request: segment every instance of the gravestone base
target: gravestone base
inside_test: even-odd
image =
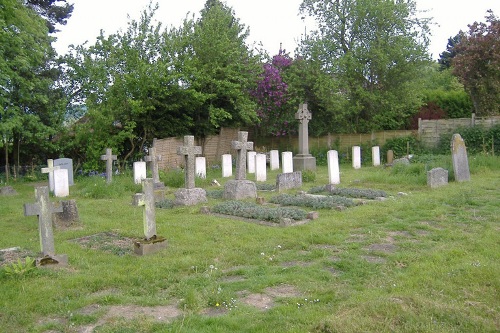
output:
[[[16,195],[18,194],[14,189],[12,186],[3,186],[5,187],[0,187],[0,195],[5,196]]]
[[[249,180],[230,180],[226,182],[223,195],[224,199],[230,199],[237,200],[249,198],[253,198],[253,199],[257,198],[257,191],[255,183]]]
[[[308,170],[315,171],[316,169],[316,158],[309,154],[299,154],[293,157],[293,170],[296,171]]]
[[[175,198],[174,203],[177,205],[188,206],[195,205],[199,203],[203,203],[208,201],[206,195],[206,191],[201,188],[196,188],[188,189],[184,188],[177,190],[174,194]]]
[[[134,242],[134,253],[138,255],[146,255],[150,254],[155,253],[167,247],[167,241],[165,238],[161,237],[155,237],[154,239],[146,240],[145,239],[138,241]]]
[[[61,254],[59,255],[47,255],[41,258],[37,258],[35,262],[36,267],[43,266],[54,265],[67,266],[68,264],[68,258],[66,254]]]

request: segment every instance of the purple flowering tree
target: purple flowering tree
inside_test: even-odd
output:
[[[256,88],[252,94],[256,98],[258,106],[257,112],[260,122],[258,126],[260,132],[265,135],[282,136],[286,135],[293,130],[292,124],[294,121],[294,112],[290,105],[291,99],[287,83],[283,79],[284,72],[292,65],[293,61],[285,51],[280,49],[279,53],[273,57],[270,63],[264,64],[264,70],[260,77]]]

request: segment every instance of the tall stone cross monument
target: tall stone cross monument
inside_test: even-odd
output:
[[[105,155],[101,155],[101,160],[107,161],[106,162],[106,181],[109,185],[112,181],[112,169],[113,161],[117,159],[117,155],[112,155],[112,149],[110,148],[106,148],[106,153]]]
[[[232,149],[237,150],[236,166],[235,179],[226,182],[224,190],[224,198],[229,199],[235,199],[256,198],[257,195],[255,183],[246,179],[246,163],[247,151],[253,149],[253,142],[248,142],[248,132],[242,131],[238,131],[238,141],[232,141]]]
[[[202,146],[194,146],[194,136],[184,136],[183,146],[178,147],[177,154],[183,156],[185,161],[185,189],[180,189],[174,193],[175,198],[175,203],[179,205],[195,205],[201,202],[207,202],[206,191],[203,189],[195,187],[195,155],[202,154]]]
[[[295,115],[295,119],[299,120],[299,134],[298,138],[299,142],[299,150],[297,155],[293,157],[293,169],[297,171],[306,170],[316,170],[316,159],[309,153],[308,138],[308,122],[312,119],[312,115],[307,108],[307,104],[305,103],[300,105],[298,110]]]
[[[144,157],[145,163],[146,161],[149,165],[152,173],[152,177],[155,188],[161,188],[166,186],[161,182],[160,183],[159,173],[159,169],[158,162],[161,161],[161,155],[157,154],[156,149],[155,147],[150,147],[149,150],[149,155]]]
[[[38,216],[38,224],[40,242],[43,258],[37,260],[38,263],[42,265],[47,263],[58,264],[56,263],[67,264],[67,255],[62,255],[56,256],[55,251],[52,223],[52,214],[56,212],[63,213],[63,207],[55,205],[49,201],[49,192],[48,187],[44,186],[35,188],[35,194],[36,202],[33,204],[24,204],[24,216]]]

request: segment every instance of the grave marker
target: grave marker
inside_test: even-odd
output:
[[[232,155],[230,154],[223,154],[222,157],[222,177],[231,177],[232,175]]]
[[[464,141],[460,134],[454,134],[451,141],[451,147],[453,167],[455,180],[458,182],[470,181],[470,173],[466,148]]]
[[[54,165],[55,166],[59,166],[61,170],[62,169],[67,169],[68,171],[68,182],[69,186],[70,186],[74,185],[73,168],[73,160],[69,158],[60,158],[53,161]]]
[[[427,172],[427,185],[431,187],[432,188],[436,188],[448,184],[448,170],[441,168],[433,168]]]
[[[112,155],[112,149],[110,148],[106,148],[106,153],[105,155],[101,155],[101,160],[106,161],[106,181],[109,185],[112,181],[112,171],[113,161],[117,159],[117,155]]]
[[[277,150],[271,150],[270,153],[270,169],[273,170],[277,170],[280,168],[279,163],[279,151]]]
[[[37,261],[40,265],[53,263],[67,264],[67,255],[62,255],[56,256],[55,251],[54,239],[52,225],[52,214],[56,212],[62,212],[63,210],[61,206],[55,205],[49,201],[49,192],[48,187],[44,186],[35,188],[35,195],[36,201],[32,204],[24,204],[24,216],[38,216],[38,226],[41,250],[43,257]]]
[[[151,178],[142,179],[142,193],[136,193],[137,201],[137,206],[144,206],[143,213],[144,239],[134,243],[134,251],[136,254],[143,255],[155,252],[166,247],[167,243],[165,238],[157,237],[156,222],[155,204],[154,185],[154,180]]]
[[[248,132],[242,131],[238,131],[238,141],[232,141],[232,148],[237,151],[235,179],[227,181],[224,188],[224,193],[223,195],[225,199],[236,199],[234,200],[249,198],[257,198],[257,192],[255,183],[246,179],[246,163],[247,151],[253,149],[253,142],[248,142]]]
[[[299,105],[299,108],[295,115],[295,119],[299,120],[299,129],[298,138],[299,142],[298,153],[297,155],[293,157],[293,170],[316,170],[316,159],[309,153],[308,138],[308,122],[312,119],[312,115],[308,109],[306,103],[304,103]]]
[[[338,152],[335,150],[329,150],[327,153],[328,174],[329,176],[329,184],[340,184],[340,176],[339,165]]]
[[[54,170],[54,195],[57,197],[64,197],[69,196],[69,191],[68,170],[66,169],[57,169],[59,170]]]
[[[354,169],[358,169],[361,168],[361,150],[360,146],[353,146],[352,149],[352,165]]]
[[[54,162],[53,159],[48,159],[47,162],[47,167],[41,169],[41,173],[48,173],[49,183],[49,188],[52,193],[54,190],[54,182],[53,173],[54,171],[59,169],[61,167],[57,166],[54,166]]]
[[[143,179],[147,179],[147,175],[146,162],[142,161],[137,161],[133,163],[134,181],[135,184],[141,184]]]
[[[184,146],[178,147],[177,152],[178,155],[184,156],[185,162],[185,188],[177,190],[174,194],[175,198],[175,204],[180,205],[195,205],[201,202],[205,202],[207,201],[205,189],[195,187],[195,177],[196,167],[195,162],[196,160],[195,155],[203,153],[201,146],[194,146],[194,136],[184,136]]]
[[[195,160],[195,164],[196,176],[203,179],[206,179],[206,158],[204,157],[196,157]]]
[[[162,160],[162,156],[157,154],[156,152],[156,148],[151,146],[148,150],[149,155],[144,157],[145,163],[146,161],[149,165],[152,173],[152,177],[154,184],[155,188],[162,188],[166,186],[161,182],[160,183],[159,172],[159,167],[158,162]]]
[[[256,154],[255,159],[255,173],[256,181],[266,181],[267,177],[267,172],[266,174],[267,169],[266,160],[266,155],[264,154]]]
[[[380,161],[380,147],[378,146],[373,146],[372,149],[372,158],[373,166],[380,166],[381,162]]]
[[[247,153],[247,167],[248,173],[254,174],[256,172],[255,167],[256,152],[254,151],[250,151],[248,152]]]
[[[387,163],[388,165],[392,165],[394,160],[394,154],[393,150],[388,150],[387,153]]]
[[[293,157],[292,159],[293,153],[289,151],[284,151],[286,152],[282,152],[282,173],[289,173],[293,172]]]
[[[297,171],[295,172],[285,173],[279,174],[277,175],[276,184],[276,189],[278,192],[289,189],[302,187],[302,175],[301,171]]]

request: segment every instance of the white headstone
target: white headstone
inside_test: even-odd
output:
[[[206,158],[204,157],[196,157],[195,162],[195,168],[196,176],[203,179],[206,179]]]
[[[373,146],[372,149],[372,156],[373,166],[380,166],[380,147],[378,146]]]
[[[57,169],[59,170],[54,170],[54,195],[57,197],[64,197],[69,196],[69,189],[68,170],[66,169]]]
[[[329,184],[340,184],[340,176],[339,165],[338,152],[335,150],[329,150],[327,153],[328,172],[329,178]]]
[[[222,177],[231,177],[232,175],[232,155],[230,154],[223,154],[222,157]]]
[[[256,152],[254,151],[251,151],[247,152],[247,169],[248,173],[255,173],[255,162]]]
[[[50,192],[53,192],[54,190],[54,184],[53,171],[61,168],[58,166],[54,166],[54,162],[53,159],[48,159],[47,162],[47,168],[42,168],[41,171],[43,173],[48,173],[49,183],[49,188]]]
[[[358,169],[361,168],[361,150],[360,146],[353,146],[352,149],[352,165],[354,169]]]
[[[133,163],[134,179],[134,183],[137,184],[141,184],[143,179],[146,179],[147,174],[146,171],[146,162],[142,161],[138,161]]]
[[[289,151],[285,151],[287,152],[282,152],[282,173],[289,173],[293,172],[293,153]]]
[[[256,154],[255,159],[255,171],[256,181],[266,181],[267,179],[266,166],[266,154]]]
[[[70,186],[74,185],[73,170],[73,163],[72,159],[68,158],[61,158],[59,159],[54,160],[54,166],[59,166],[61,170],[62,169],[67,169],[68,171],[68,181]]]
[[[279,151],[277,150],[271,150],[270,153],[270,169],[273,170],[278,170],[280,166],[279,165]]]

